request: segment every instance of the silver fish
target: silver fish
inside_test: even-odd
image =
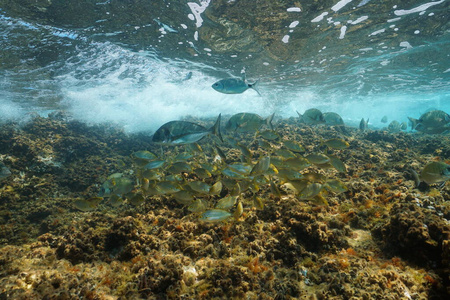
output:
[[[254,89],[261,97],[260,93],[256,88],[258,81],[251,83],[246,82],[245,73],[242,78],[228,78],[222,79],[216,82],[212,85],[212,88],[217,91],[226,94],[239,94],[244,92],[248,89],[250,88]]]

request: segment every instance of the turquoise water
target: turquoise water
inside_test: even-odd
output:
[[[152,132],[165,122],[190,115],[197,117],[215,117],[220,113],[227,115],[247,111],[267,116],[275,112],[278,117],[293,117],[311,107],[339,113],[347,124],[356,126],[362,118],[369,118],[372,128],[384,126],[380,121],[385,114],[389,120],[407,121],[407,116],[418,117],[428,109],[440,109],[450,113],[450,68],[449,1],[379,1],[375,0],[292,1],[216,1],[212,0],[172,1],[59,1],[50,2],[16,3],[0,0],[0,121],[26,120],[33,111],[43,116],[54,110],[66,110],[75,118],[91,124],[108,122],[122,126],[129,132]],[[220,94],[211,88],[212,83],[222,78],[239,75],[245,70],[249,82],[259,80],[258,85],[262,98],[253,89],[237,95]],[[190,71],[192,79],[183,80]]]

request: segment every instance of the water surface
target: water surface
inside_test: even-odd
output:
[[[450,111],[450,74],[449,1],[414,1],[338,0],[314,2],[298,1],[235,1],[231,0],[173,1],[76,1],[59,0],[50,2],[16,3],[0,0],[0,89],[0,120],[24,120],[31,111],[44,115],[54,110],[65,109],[75,118],[91,123],[111,122],[123,126],[128,132],[153,131],[165,122],[189,115],[204,117],[248,111],[267,116],[274,112],[280,117],[289,117],[312,107],[340,113],[348,124],[357,124],[362,117],[370,118],[372,126],[381,126],[380,120],[385,114],[392,120],[406,121],[406,116],[418,117],[429,108]],[[262,97],[252,90],[236,95],[220,94],[211,88],[212,83],[221,78],[240,75],[245,70],[249,83],[257,80]],[[182,81],[190,71],[194,74],[190,80]]]

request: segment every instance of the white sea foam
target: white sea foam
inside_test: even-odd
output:
[[[274,112],[281,117],[296,116],[296,110],[302,112],[311,107],[339,113],[350,126],[353,122],[357,125],[362,117],[370,117],[370,124],[374,124],[389,111],[389,119],[405,120],[407,115],[417,117],[424,108],[432,106],[450,112],[448,83],[442,80],[450,71],[431,56],[428,70],[419,73],[405,65],[405,72],[397,72],[396,56],[420,53],[425,48],[420,40],[412,40],[415,51],[405,51],[408,47],[399,36],[387,39],[372,45],[366,37],[371,31],[373,36],[383,32],[378,22],[365,24],[364,30],[351,32],[353,38],[361,38],[361,42],[350,57],[336,50],[336,43],[343,44],[337,38],[337,29],[341,29],[339,37],[344,38],[353,24],[365,21],[360,17],[350,23],[343,16],[338,22],[329,17],[331,24],[342,23],[329,32],[331,39],[320,38],[310,52],[322,51],[317,55],[306,53],[306,59],[298,58],[292,66],[256,54],[234,51],[221,55],[215,51],[214,59],[206,55],[212,46],[205,43],[197,44],[191,37],[194,33],[194,22],[186,21],[192,31],[187,31],[189,38],[168,34],[160,40],[162,44],[173,38],[176,44],[192,48],[196,63],[181,58],[173,59],[152,53],[150,48],[137,52],[111,43],[90,41],[77,44],[76,53],[50,65],[26,69],[26,65],[21,65],[19,73],[16,68],[0,70],[0,121],[24,119],[29,112],[37,111],[44,116],[51,109],[64,109],[75,118],[90,124],[114,123],[124,127],[129,132],[152,132],[167,121],[181,119],[188,115],[199,117],[215,118],[221,112],[224,116],[245,111],[267,116]],[[261,98],[252,88],[241,94],[232,95],[221,94],[211,88],[211,84],[222,78],[238,74],[232,65],[241,66],[244,59],[249,66],[247,75],[251,83],[259,77],[252,71],[259,68]],[[64,43],[76,43],[86,31],[76,36],[59,29],[50,29],[42,35],[60,39]],[[0,23],[4,24],[5,32],[16,31],[10,20],[0,16]],[[28,30],[43,30],[41,25],[16,22]],[[213,60],[233,61],[225,64],[214,64]],[[329,13],[323,12],[314,22],[322,20]],[[298,25],[295,20],[286,30],[291,30]],[[342,68],[333,65],[335,61],[343,61]],[[428,84],[421,84],[420,79],[430,79]],[[192,78],[182,81],[191,70]],[[424,73],[434,70],[433,77]],[[195,39],[201,39],[196,30]],[[320,22],[324,29],[329,25]],[[411,31],[426,28],[414,27]],[[332,15],[338,21],[338,14]],[[345,60],[352,60],[346,65]]]
[[[391,19],[389,19],[386,21],[389,23],[395,22],[401,20],[401,18],[399,17]]]
[[[372,0],[363,0],[356,6],[359,7],[364,6],[365,5],[371,1]]]
[[[400,47],[403,47],[407,49],[413,48],[412,47],[410,43],[406,41],[402,41],[401,43],[400,41]]]
[[[263,114],[267,111],[256,91],[250,90],[243,94],[235,95],[220,94],[212,89],[209,83],[217,80],[213,78],[208,79],[200,74],[194,74],[192,79],[183,83],[170,82],[164,75],[155,79],[151,85],[138,89],[133,89],[128,82],[117,80],[111,80],[111,82],[104,82],[91,87],[77,88],[69,87],[63,90],[65,95],[64,103],[69,107],[68,111],[77,119],[93,124],[104,123],[113,123],[124,127],[127,132],[148,131],[154,131],[160,126],[168,121],[180,119],[187,115],[193,115],[197,117],[213,117],[221,113],[236,113],[242,111],[252,111]]]
[[[206,9],[209,5],[211,1],[212,0],[200,0],[200,4],[193,2],[188,2],[187,4],[191,10],[193,15],[194,17],[195,15],[196,25],[197,27],[201,27],[203,22],[201,15]],[[187,16],[190,18],[192,17]]]
[[[299,21],[295,21],[291,22],[291,24],[289,26],[289,28],[295,28],[299,23]]]
[[[350,21],[349,23],[355,25],[360,23],[368,19],[368,16],[363,16],[361,17],[360,17],[354,21]]]
[[[351,0],[342,0],[338,2],[338,3],[331,7],[332,10],[336,12],[343,8],[346,5],[351,2],[353,1]]]
[[[74,118],[90,124],[110,123],[120,125],[128,132],[153,131],[166,122],[183,118],[188,115],[199,117],[216,117],[219,113],[230,114],[246,111],[267,115],[278,109],[276,103],[268,100],[269,94],[260,97],[255,90],[250,89],[244,93],[235,95],[222,94],[211,88],[211,84],[219,79],[204,75],[198,71],[194,71],[190,80],[182,81],[191,68],[184,69],[180,66],[189,67],[185,64],[174,65],[135,53],[110,44],[100,44],[94,47],[102,48],[102,52],[93,57],[91,53],[96,50],[90,49],[81,53],[76,61],[69,61],[67,68],[68,72],[59,76],[60,89],[63,99],[61,104]],[[16,119],[21,112],[20,106],[10,106],[0,105],[0,115]]]
[[[8,121],[15,120],[23,118],[24,114],[24,110],[18,104],[14,103],[11,102],[6,99],[2,99],[0,96],[0,123]]]
[[[324,12],[312,20],[310,21],[313,22],[318,22],[322,21],[325,16],[329,14],[328,12]]]
[[[440,0],[442,1],[438,1],[426,3],[414,8],[407,10],[396,10],[395,9],[394,14],[398,16],[406,15],[410,14],[424,11],[430,7],[436,5],[443,3],[446,0]]]
[[[370,34],[369,36],[373,36],[377,35],[381,33],[384,33],[386,29],[381,29],[376,31],[375,31]]]
[[[347,26],[342,26],[340,30],[340,34],[339,39],[343,39],[345,37],[346,29],[347,31]]]
[[[288,8],[287,11],[290,12],[301,12],[301,9],[298,7],[290,7],[292,8]]]

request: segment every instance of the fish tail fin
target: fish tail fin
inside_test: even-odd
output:
[[[222,143],[223,141],[223,140],[220,127],[221,119],[221,115],[220,113],[215,123],[211,129],[210,129],[212,134],[216,135],[221,141]]]
[[[299,117],[299,120],[302,124],[303,120],[303,115],[301,114],[297,111],[296,111]]]
[[[262,96],[260,92],[257,88],[258,82],[259,84],[259,79],[253,83],[252,84],[248,83],[248,87],[254,89],[258,94],[258,95],[262,97]]]
[[[415,187],[418,187],[419,186],[421,182],[420,177],[416,171],[412,169],[409,169],[411,175],[412,175],[415,185]]]
[[[271,128],[269,129],[273,130],[273,126],[272,122],[275,114],[274,112],[271,116],[266,119],[266,124]]]
[[[417,126],[419,122],[419,120],[411,117],[408,117],[409,120],[411,124],[411,127],[413,130],[416,129]]]

